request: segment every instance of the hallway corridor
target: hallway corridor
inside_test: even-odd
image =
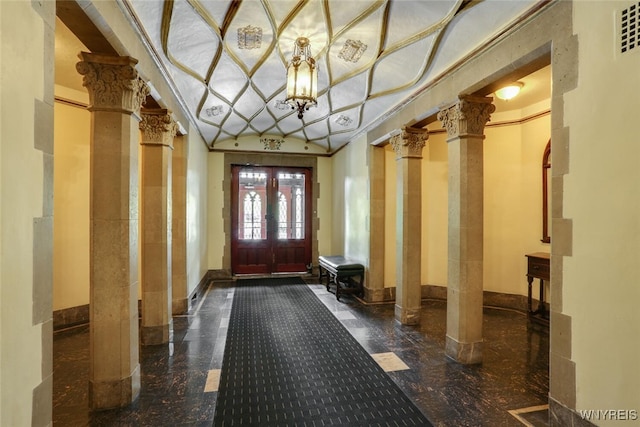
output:
[[[500,309],[484,308],[485,357],[482,366],[463,366],[444,357],[446,304],[442,301],[429,300],[422,303],[422,321],[419,327],[402,326],[393,319],[394,304],[365,306],[349,296],[338,300],[313,278],[304,278],[314,293],[366,350],[375,357],[396,383],[435,426],[500,426],[545,425],[548,384],[548,330],[534,326],[529,328],[526,316],[521,313]],[[217,394],[217,382],[222,364],[226,335],[234,292],[234,282],[215,282],[210,284],[205,296],[188,315],[174,317],[172,339],[170,345],[144,347],[140,349],[141,391],[139,398],[128,408],[90,413],[88,406],[89,333],[87,325],[54,333],[54,374],[53,413],[54,425],[61,426],[201,426],[212,426]]]

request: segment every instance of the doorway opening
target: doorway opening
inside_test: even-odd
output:
[[[232,165],[231,218],[231,265],[233,274],[303,273],[307,271],[312,259],[311,172],[309,168]]]

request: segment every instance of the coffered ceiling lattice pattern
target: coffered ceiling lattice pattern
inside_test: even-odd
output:
[[[318,145],[328,152],[334,152],[360,132],[397,107],[479,46],[496,35],[539,2],[535,0],[490,0],[478,1],[458,0],[427,1],[341,0],[248,0],[240,1],[168,0],[162,1],[124,0],[125,11],[144,39],[209,146],[213,148],[226,141],[235,140],[244,136],[294,138]],[[312,53],[319,65],[319,105],[306,112],[301,122],[285,100],[286,66],[298,37],[310,38]]]

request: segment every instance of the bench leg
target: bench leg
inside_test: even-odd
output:
[[[352,276],[345,277],[345,286],[349,286],[351,292],[355,293],[358,297],[363,297],[363,289],[362,285],[363,281],[363,276],[361,275],[354,275]],[[356,291],[358,292],[353,292],[352,289],[358,290]],[[358,280],[355,279],[356,276],[358,277]]]
[[[364,287],[363,289],[364,274],[360,274],[359,276],[358,287],[359,291],[358,295],[362,298],[364,297]]]
[[[331,272],[329,273],[328,274],[327,287],[327,291],[330,292],[330,284],[333,283],[336,285],[336,297],[338,298],[339,285],[337,281],[337,276],[335,273]]]

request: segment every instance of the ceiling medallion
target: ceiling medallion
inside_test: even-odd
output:
[[[224,109],[223,105],[218,105],[205,109],[205,113],[210,117],[212,117],[220,115],[224,113]]]
[[[336,120],[336,122],[338,125],[346,127],[352,124],[354,120],[349,117],[344,115],[340,115]]]
[[[359,40],[356,41],[349,38],[345,43],[343,47],[338,56],[339,58],[344,60],[347,62],[351,62],[356,63],[361,57],[364,52],[369,47]]]
[[[296,41],[292,58],[287,67],[287,80],[286,97],[285,101],[290,104],[293,109],[297,109],[298,113],[298,118],[302,120],[304,111],[317,104],[317,84],[318,72],[315,60],[311,55],[310,42],[308,38],[300,37]]]
[[[238,28],[238,49],[257,49],[261,47],[262,35],[262,28],[258,27],[252,27],[251,25],[245,26],[247,27]]]
[[[263,143],[265,151],[266,150],[280,150],[281,145],[284,141],[283,139],[267,138],[262,138],[259,140]]]
[[[292,107],[285,101],[281,100],[277,100],[275,104],[275,108],[279,110],[284,110],[289,109]]]

